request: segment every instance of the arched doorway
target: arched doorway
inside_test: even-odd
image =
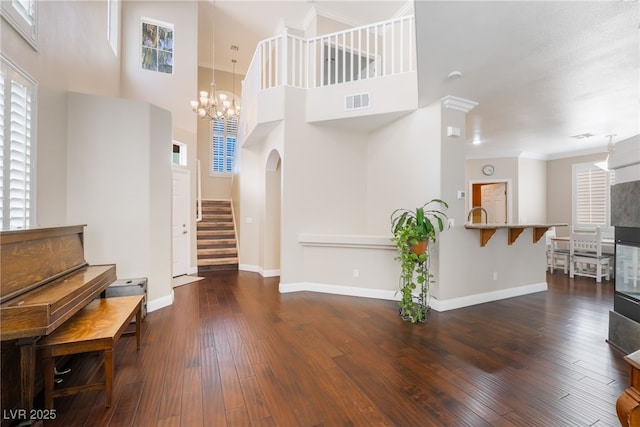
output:
[[[268,157],[265,168],[265,212],[263,248],[263,264],[264,276],[276,276],[280,274],[281,206],[281,202],[282,162],[281,157],[277,150],[272,150]]]

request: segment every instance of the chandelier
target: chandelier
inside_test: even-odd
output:
[[[211,83],[210,92],[204,91],[200,91],[198,101],[191,101],[192,110],[197,113],[200,118],[204,118],[212,120],[223,120],[231,118],[236,118],[239,116],[240,108],[236,103],[235,96],[235,65],[237,60],[233,59],[233,99],[229,100],[226,94],[217,92],[214,80]]]
[[[215,30],[213,30],[212,51],[212,78],[210,86],[210,92],[204,91],[199,91],[199,97],[197,101],[191,101],[191,109],[201,118],[217,121],[232,118],[237,118],[239,115],[240,107],[236,105],[235,94],[235,69],[236,59],[232,59],[233,69],[233,99],[229,100],[226,94],[222,93],[217,93],[216,89],[214,76],[215,72]]]

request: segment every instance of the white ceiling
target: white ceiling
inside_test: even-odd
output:
[[[636,1],[439,1],[417,0],[415,4],[420,104],[426,105],[449,94],[480,103],[467,116],[468,158],[524,155],[542,158],[555,158],[582,152],[605,151],[609,134],[616,134],[613,143],[640,134],[640,4]],[[199,40],[201,65],[211,66],[211,23],[214,16],[216,68],[231,71],[231,59],[238,59],[236,71],[242,75],[248,67],[258,41],[279,34],[284,26],[302,31],[313,12],[355,26],[386,20],[410,6],[406,1],[345,0],[341,1],[308,0],[269,1],[217,0],[214,5],[210,2],[200,2]],[[462,72],[462,77],[452,81],[446,77],[453,70]],[[586,133],[594,134],[591,138],[575,139],[570,136]],[[481,145],[470,144],[474,133],[482,139]],[[238,51],[231,51],[231,45],[240,46]]]
[[[261,0],[205,0],[199,2],[199,59],[202,66],[210,67],[212,54],[211,39],[215,40],[216,69],[231,71],[231,59],[238,59],[236,66],[238,72],[244,73],[249,66],[255,49],[259,41],[281,34],[284,26],[302,32],[313,14],[325,16],[355,27],[389,19],[400,10],[412,5],[413,1],[401,0],[344,0],[340,1],[320,0],[283,0],[279,1]],[[239,51],[231,51],[231,45],[239,46]],[[211,22],[215,24],[216,32],[212,35]]]

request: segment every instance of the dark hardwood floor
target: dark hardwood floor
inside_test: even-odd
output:
[[[439,313],[433,312],[427,324],[412,325],[399,320],[395,302],[306,292],[279,295],[277,278],[264,279],[253,273],[221,272],[198,282],[175,289],[175,304],[147,315],[141,351],[135,351],[135,339],[123,337],[117,345],[113,407],[106,408],[102,390],[56,399],[57,419],[46,426],[507,426],[618,426],[614,403],[627,385],[628,374],[623,355],[606,343],[613,283],[569,278],[561,272],[548,276],[550,291]],[[72,361],[77,376],[101,376],[96,354]]]

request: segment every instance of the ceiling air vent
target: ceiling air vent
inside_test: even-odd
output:
[[[587,139],[595,135],[590,133],[586,132],[588,133],[576,134],[578,135],[572,135],[571,138],[578,139],[578,140],[583,139]]]
[[[345,108],[347,111],[352,110],[368,108],[370,107],[370,93],[361,93],[359,94],[347,95],[345,98]]]

